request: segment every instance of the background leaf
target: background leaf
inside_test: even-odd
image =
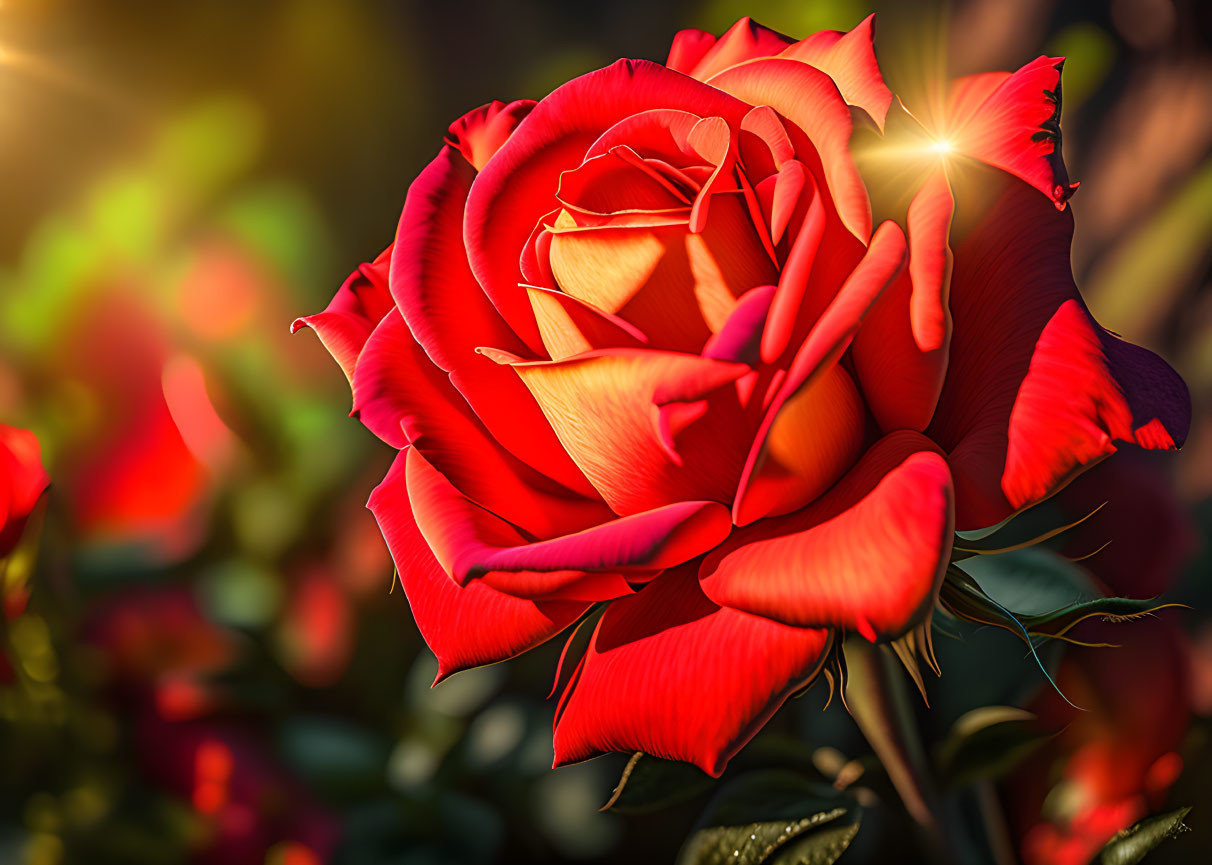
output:
[[[856,803],[836,790],[809,781],[794,773],[781,770],[764,770],[747,774],[726,785],[710,804],[697,829],[688,839],[677,860],[678,865],[818,865],[829,865],[843,854],[857,833],[860,810]]]
[[[716,781],[693,765],[676,761],[665,760],[637,751],[628,762],[610,799],[602,809],[624,814],[647,813],[686,801],[710,789]]]

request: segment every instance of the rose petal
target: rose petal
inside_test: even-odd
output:
[[[773,512],[805,504],[821,492],[819,485],[843,472],[854,455],[850,450],[862,427],[862,411],[848,376],[843,380],[831,370],[853,338],[874,303],[904,269],[906,248],[903,231],[889,220],[878,228],[864,257],[817,321],[797,352],[758,429],[746,460],[733,506],[735,523],[742,526]],[[786,444],[787,465],[770,456],[768,441],[783,411],[790,413],[778,438]],[[829,373],[835,380],[800,398],[801,390],[814,388],[813,380]],[[827,459],[812,463],[810,453],[814,446],[827,444]],[[792,446],[801,427],[811,430],[799,446]],[[813,424],[811,416],[824,407],[830,408]],[[801,474],[810,464],[814,470]]]
[[[483,506],[540,537],[574,531],[599,522],[609,513],[599,500],[584,499],[563,489],[507,453],[486,429],[442,371],[435,366],[413,338],[398,311],[391,310],[368,341],[354,379],[355,412],[366,426],[395,448],[413,443],[468,496]]]
[[[613,519],[574,533],[543,540],[531,540],[515,527],[467,499],[415,449],[410,447],[406,465],[408,490],[419,528],[444,569],[460,584],[496,572],[529,572],[532,579],[544,573],[561,580],[568,572],[621,574],[635,572],[645,574],[678,565],[705,552],[725,538],[732,527],[726,507],[715,502],[694,501],[680,502],[642,513]],[[514,594],[519,593],[498,574],[496,587]],[[621,578],[616,582],[622,591],[610,596],[630,592]]]
[[[811,177],[807,175],[803,178],[807,190],[801,189],[801,195],[806,194],[809,203],[801,226],[792,243],[785,263],[779,275],[778,286],[762,338],[761,347],[762,361],[773,364],[790,345],[798,321],[816,257],[826,230],[827,218],[826,208]],[[777,193],[780,183],[776,180],[773,191]],[[774,207],[771,203],[772,223]]]
[[[902,429],[924,430],[933,417],[947,369],[952,321],[947,303],[953,258],[948,243],[954,203],[947,178],[941,167],[930,175],[910,204],[907,217],[909,250],[909,270],[877,301],[855,340],[853,354],[856,371],[871,410],[883,431]]]
[[[938,134],[949,142],[953,150],[1014,174],[1048,196],[1060,210],[1078,185],[1070,182],[1062,159],[1060,130],[1062,58],[1040,57],[1013,73],[990,73],[960,78],[952,84],[946,117]]]
[[[615,147],[626,146],[646,158],[659,158],[672,165],[684,167],[691,161],[698,163],[701,159],[690,146],[690,133],[702,118],[688,111],[659,108],[654,108],[626,116],[604,131],[585,153],[586,160],[608,152]]]
[[[789,513],[816,499],[850,468],[863,450],[867,418],[862,398],[852,379],[840,364],[835,363],[816,374],[793,394],[779,402],[768,427],[762,426],[755,442],[760,442],[753,470],[742,482],[735,506],[736,525],[746,525],[763,517]]]
[[[678,32],[674,37],[667,60],[665,64],[667,68],[689,74],[716,42],[718,38],[713,34],[701,30],[690,28]]]
[[[751,290],[741,297],[733,311],[719,332],[712,337],[704,347],[703,356],[718,360],[744,363],[750,366],[757,366],[759,359],[759,346],[767,315],[776,290],[775,286],[761,286]]]
[[[550,262],[558,283],[565,292],[635,325],[654,345],[697,353],[711,333],[721,328],[735,306],[737,298],[754,287],[774,282],[778,273],[763,247],[740,193],[720,193],[714,196],[711,217],[700,234],[688,233],[685,226],[655,227],[605,227],[590,230],[559,231],[559,222],[551,243]]]
[[[911,286],[908,274],[903,273],[872,306],[854,340],[851,355],[865,402],[883,432],[901,429],[923,430],[930,424],[943,385],[948,359],[945,347],[923,353],[913,338],[911,327]]]
[[[468,162],[478,171],[482,170],[492,156],[497,152],[520,122],[533,108],[536,103],[532,100],[518,100],[508,103],[494,101],[467,113],[449,127],[446,142],[459,151]]]
[[[703,81],[723,70],[745,61],[776,55],[785,49],[793,40],[777,32],[758,24],[748,17],[742,17],[717,40],[701,31],[683,31],[675,38],[667,66]],[[701,54],[698,49],[706,43],[708,38],[714,39]],[[687,63],[693,57],[694,63]]]
[[[391,293],[417,341],[438,366],[450,374],[451,380],[498,442],[524,462],[578,493],[593,495],[590,486],[563,451],[544,422],[533,400],[512,376],[475,352],[478,346],[489,345],[511,351],[525,352],[524,346],[502,320],[470,272],[462,238],[463,206],[475,175],[473,167],[448,146],[421,173],[410,188],[399,223],[390,270]]]
[[[791,627],[714,604],[704,596],[690,567],[665,573],[636,594],[611,603],[600,619],[582,663],[561,700],[554,729],[555,765],[565,765],[609,751],[641,751],[658,757],[690,762],[717,777],[730,759],[762,727],[789,696],[814,678],[831,643],[828,631]]]
[[[783,50],[778,57],[805,62],[830,76],[847,103],[863,109],[882,131],[892,95],[883,78],[874,51],[874,13],[847,32],[821,31]]]
[[[615,512],[623,515],[649,510],[670,503],[689,500],[730,501],[751,434],[734,388],[725,387],[750,370],[747,366],[679,353],[653,350],[615,349],[591,352],[552,362],[530,362],[500,353],[491,353],[498,362],[511,365],[534,395],[563,444]],[[706,403],[700,418],[683,429],[674,444],[678,459],[674,459],[659,433],[660,406],[701,401]]]
[[[717,603],[794,625],[812,627],[846,627],[877,639],[895,638],[914,625],[931,606],[949,560],[953,530],[952,486],[946,461],[922,435],[904,431],[891,434],[872,447],[841,482],[815,503],[787,516],[768,519],[739,530],[703,560],[700,572],[704,592]]]
[[[669,184],[649,171],[643,170],[627,157],[637,155],[622,144],[602,154],[589,158],[579,166],[562,174],[557,192],[557,199],[564,207],[594,214],[612,214],[626,211],[661,212],[680,209],[688,206],[689,202],[670,188]]]
[[[849,152],[849,142],[852,126],[849,110],[830,77],[817,69],[794,60],[775,58],[758,60],[728,69],[712,77],[708,83],[752,105],[768,105],[801,130],[812,143],[823,166],[823,178],[844,224],[860,241],[870,237],[872,224],[871,207],[865,187]],[[800,159],[807,161],[807,154],[799,153]]]
[[[398,455],[386,477],[371,495],[368,506],[375,516],[395,562],[401,583],[421,634],[439,661],[438,682],[459,670],[509,659],[549,639],[581,616],[591,604],[581,601],[534,601],[505,594],[477,580],[460,587],[441,568],[417,527],[406,488],[405,467],[407,451]]]
[[[294,333],[305,326],[312,328],[324,346],[338,363],[352,385],[354,371],[359,354],[374,328],[393,305],[392,298],[388,288],[388,267],[392,252],[390,245],[374,262],[362,264],[346,279],[323,312],[298,318],[292,324],[290,332]]]
[[[951,328],[948,296],[953,258],[949,245],[951,221],[954,209],[953,196],[944,170],[940,167],[934,171],[912,199],[907,215],[907,224],[909,248],[909,274],[912,285],[912,297],[910,303],[910,319],[914,339],[920,351],[927,352],[946,347]]]
[[[588,351],[604,348],[643,348],[647,342],[647,337],[628,322],[562,292],[532,287],[527,287],[544,344],[553,360],[558,360]]]
[[[42,464],[40,443],[32,432],[0,423],[0,456],[6,457],[7,463],[0,474],[4,479],[0,487],[4,491],[7,502],[7,519],[21,519],[29,515],[50,483],[50,479]],[[0,525],[4,518],[0,516]]]
[[[748,108],[720,91],[657,64],[645,61],[625,60],[573,80],[551,93],[534,109],[477,178],[468,198],[464,234],[473,272],[506,321],[532,350],[540,352],[542,345],[526,293],[518,288],[518,256],[540,216],[553,210],[560,172],[579,166],[587,150],[602,133],[626,117],[655,108],[684,110],[703,116],[721,116],[731,124],[738,123]]]
[[[1190,399],[1182,379],[1161,359],[1102,330],[1086,311],[1073,281],[1069,260],[1072,214],[1057,211],[1025,184],[1002,175],[1002,193],[993,206],[982,205],[983,220],[956,248],[950,302],[954,324],[948,375],[929,435],[948,451],[956,486],[958,528],[975,529],[993,525],[1061,488],[1074,473],[1117,450],[1114,441],[1132,442],[1147,448],[1172,448],[1184,441],[1190,420]]]

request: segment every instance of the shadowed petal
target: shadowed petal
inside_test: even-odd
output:
[[[981,204],[982,222],[956,247],[950,302],[954,323],[949,371],[929,435],[947,450],[955,479],[959,530],[991,526],[1058,490],[1078,471],[1117,450],[1114,441],[1132,442],[1146,448],[1174,448],[1184,440],[1190,421],[1190,399],[1184,382],[1162,359],[1105,331],[1094,322],[1077,293],[1069,263],[1072,215],[1058,211],[1025,184],[1003,175],[1001,195],[991,208]]]

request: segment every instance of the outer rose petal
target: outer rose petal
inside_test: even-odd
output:
[[[847,32],[821,31],[783,50],[779,57],[803,61],[827,74],[833,79],[846,102],[864,110],[882,131],[892,95],[881,74],[874,52],[874,13]]]
[[[404,454],[399,455],[385,478],[372,494],[368,506],[376,518],[396,564],[402,585],[423,638],[439,661],[438,681],[460,670],[511,658],[549,639],[583,614],[590,604],[577,601],[534,601],[505,594],[477,580],[460,587],[440,567],[416,526],[406,487]]]
[[[1070,183],[1062,158],[1060,131],[1062,58],[1040,57],[1013,73],[989,73],[962,78],[953,83],[949,97],[947,115],[940,132],[956,151],[1011,173],[1043,192],[1061,209],[1078,185]]]
[[[576,762],[604,752],[640,750],[659,757],[691,762],[713,776],[721,774],[730,758],[757,733],[783,702],[815,676],[831,640],[828,631],[792,627],[713,604],[701,591],[691,567],[665,573],[635,595],[613,602],[603,614],[582,663],[562,698],[554,730],[555,766]]]
[[[354,411],[369,429],[398,449],[411,442],[467,495],[483,506],[538,536],[561,534],[598,523],[611,513],[600,500],[583,498],[568,492],[512,456],[499,445],[447,379],[415,341],[396,309],[383,319],[368,341],[354,379]]]
[[[704,592],[717,603],[797,626],[851,628],[873,640],[897,637],[918,621],[932,602],[949,560],[953,530],[952,488],[947,463],[922,435],[902,430],[880,440],[838,484],[814,504],[786,516],[767,519],[739,530],[704,558],[700,572]]]
[[[844,224],[861,241],[870,237],[872,225],[871,207],[865,187],[849,152],[849,142],[852,126],[849,110],[832,79],[824,73],[804,63],[780,58],[755,60],[726,70],[710,78],[710,84],[752,105],[768,105],[804,132],[813,144],[822,163],[827,186]]]
[[[523,344],[504,322],[471,273],[463,246],[462,231],[464,205],[476,171],[451,147],[445,147],[421,173],[410,188],[399,224],[391,262],[390,280],[391,294],[418,342],[439,367],[449,373],[452,381],[500,444],[528,464],[575,491],[592,495],[592,489],[564,452],[544,422],[532,398],[511,374],[475,352],[480,345],[524,353]]]
[[[541,101],[479,175],[468,197],[464,234],[472,270],[497,309],[523,341],[537,353],[543,348],[526,293],[519,288],[519,257],[535,224],[556,206],[555,194],[562,171],[576,168],[597,138],[618,121],[653,108],[680,109],[702,116],[721,116],[731,125],[739,124],[748,107],[718,90],[649,61],[624,60],[566,83]]]
[[[731,383],[749,371],[747,365],[713,360],[696,355],[640,349],[614,349],[590,352],[557,361],[528,363],[502,353],[493,353],[499,362],[511,365],[536,398],[566,449],[617,514],[632,514],[680,501],[697,500],[730,501],[751,434]],[[672,431],[667,411],[695,405],[701,408],[683,428]]]
[[[388,269],[393,249],[390,245],[373,262],[363,264],[347,278],[323,312],[297,319],[291,327],[292,334],[305,326],[312,328],[352,384],[357,359],[368,337],[378,323],[392,307],[392,299],[388,287]]]
[[[697,29],[692,28],[679,31],[674,37],[665,66],[670,69],[689,75],[693,69],[703,58],[706,53],[715,45],[717,38],[714,34]]]
[[[790,38],[754,22],[750,17],[742,17],[719,38],[698,30],[684,30],[675,36],[666,66],[700,80],[704,81],[720,71],[745,61],[777,55],[794,41]]]
[[[507,104],[496,100],[468,113],[449,126],[447,142],[458,150],[477,171],[482,170],[487,162],[500,148],[536,103],[532,100],[517,100]]]
[[[1124,342],[1097,326],[1079,298],[1069,265],[1072,214],[1057,211],[1025,184],[1006,177],[1002,196],[957,248],[950,304],[955,323],[948,376],[929,435],[948,452],[956,486],[957,526],[961,531],[989,526],[1050,495],[1083,468],[1114,452],[1116,439],[1149,448],[1172,448],[1184,441],[1190,421],[1190,399],[1184,382],[1165,362],[1146,350]]]
[[[532,542],[512,525],[469,501],[415,449],[408,449],[406,470],[409,498],[416,510],[418,525],[439,562],[460,583],[496,572],[533,572],[530,581],[541,581],[540,573],[638,573],[647,575],[694,558],[724,539],[732,527],[726,507],[714,502],[680,502],[650,511],[615,519],[566,536]],[[498,588],[518,595],[507,580],[496,580]],[[620,578],[613,597],[631,591]]]

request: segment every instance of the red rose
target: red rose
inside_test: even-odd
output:
[[[440,676],[516,655],[564,629],[597,603],[609,601],[556,709],[557,764],[623,748],[692,762],[716,774],[784,700],[813,677],[840,630],[887,641],[917,626],[932,607],[950,554],[953,530],[989,526],[1048,495],[1124,441],[1171,448],[1185,435],[1190,407],[1184,384],[1163,361],[1102,331],[1081,303],[1067,262],[1072,222],[1058,146],[1059,60],[1044,58],[1013,74],[984,75],[955,82],[942,115],[918,121],[896,109],[924,143],[901,154],[916,171],[911,205],[873,230],[868,190],[881,192],[878,167],[861,175],[852,154],[852,111],[882,129],[892,98],[874,59],[871,18],[846,35],[827,31],[796,43],[745,19],[720,38],[690,30],[677,35],[667,65],[628,59],[569,82],[539,102],[494,103],[465,115],[409,190],[393,247],[347,280],[325,313],[306,318],[351,377],[356,415],[401,455],[370,499],[423,635],[440,660]]]
[[[8,555],[19,541],[27,520],[49,483],[49,478],[43,467],[39,442],[30,431],[0,424],[0,559]]]

